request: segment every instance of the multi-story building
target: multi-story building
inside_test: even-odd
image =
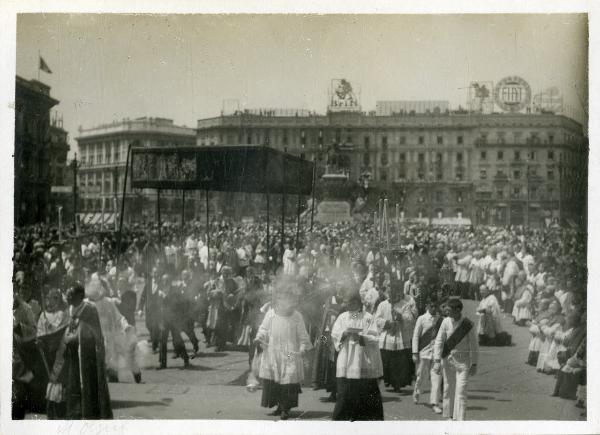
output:
[[[29,80],[16,76],[14,172],[15,176],[14,199],[14,225],[25,225],[49,221],[51,207],[50,192],[50,165],[53,149],[50,145],[51,141],[50,109],[60,102],[50,95],[50,87],[36,80]]]
[[[381,195],[387,196],[392,204],[398,203],[403,217],[433,220],[449,217],[469,218],[475,224],[518,224],[543,225],[553,218],[578,220],[585,215],[585,200],[587,193],[587,142],[581,124],[561,115],[525,113],[470,113],[465,110],[423,113],[395,113],[385,116],[357,111],[328,111],[326,115],[297,111],[254,110],[238,112],[198,121],[197,146],[266,144],[317,161],[319,178],[326,170],[331,173],[332,167],[347,174],[350,182],[358,188],[349,193],[349,200],[354,195],[368,193],[368,203],[372,207]]]
[[[100,223],[103,218],[106,225],[112,224],[120,210],[128,146],[130,145],[151,147],[162,146],[193,146],[195,142],[195,129],[182,126],[175,125],[171,119],[142,117],[132,120],[127,119],[109,124],[79,130],[79,135],[76,139],[79,151],[79,159],[77,175],[80,220],[84,223]],[[125,210],[124,219],[128,221],[138,221],[155,218],[157,192],[149,190],[132,190],[128,179],[126,190]],[[161,213],[166,217],[179,211],[181,192],[161,191]],[[189,209],[193,211],[195,198],[191,198],[185,201],[190,204]]]

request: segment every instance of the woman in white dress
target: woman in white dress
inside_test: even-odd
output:
[[[262,381],[262,391],[261,406],[268,408],[277,407],[271,415],[280,415],[282,420],[288,420],[290,409],[298,406],[298,396],[301,391],[300,385],[304,379],[303,355],[312,347],[302,316],[295,308],[298,303],[299,288],[290,280],[279,284],[275,291],[274,308],[269,310],[260,326],[255,340],[258,344],[262,351],[259,375]]]

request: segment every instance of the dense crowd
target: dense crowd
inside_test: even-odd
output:
[[[371,223],[315,225],[313,232],[299,231],[293,223],[286,225],[283,243],[279,229],[272,229],[268,238],[265,224],[246,224],[214,220],[208,229],[195,221],[184,225],[133,225],[125,228],[120,241],[116,233],[89,230],[78,235],[43,226],[16,228],[14,240],[13,418],[21,418],[28,409],[48,413],[49,418],[110,418],[107,382],[118,382],[118,369],[125,363],[137,383],[143,377],[138,362],[136,319],[143,317],[152,350],[158,355],[157,368],[167,368],[167,345],[170,335],[175,357],[182,359],[186,368],[201,346],[195,328],[200,328],[207,347],[220,351],[233,347],[248,350],[250,368],[248,389],[262,388],[261,404],[287,419],[290,409],[297,406],[301,383],[332,393],[327,400],[336,401],[333,419],[383,419],[378,379],[397,392],[415,382],[413,397],[417,404],[424,380],[430,379],[432,386],[428,405],[448,418],[464,419],[467,375],[476,373],[476,346],[510,346],[511,338],[502,325],[509,319],[532,333],[527,362],[556,377],[555,396],[585,401],[586,234],[571,228],[432,227],[421,225],[403,225],[387,238]],[[461,318],[458,298],[479,300],[477,326],[453,349],[454,366],[451,371],[443,350]],[[312,367],[310,380],[303,378],[307,359]],[[375,405],[372,409],[355,407],[366,400]],[[189,354],[182,335],[188,336],[193,352]],[[357,361],[355,348],[365,353]],[[88,397],[90,390],[103,399]]]

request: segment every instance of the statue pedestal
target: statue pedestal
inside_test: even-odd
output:
[[[315,221],[322,223],[332,223],[353,221],[350,213],[351,209],[350,204],[345,201],[334,201],[326,200],[318,204],[315,217]]]

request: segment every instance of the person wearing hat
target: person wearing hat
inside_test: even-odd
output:
[[[466,415],[467,387],[468,377],[476,374],[479,351],[475,330],[473,322],[462,314],[463,305],[460,299],[453,298],[448,301],[449,315],[443,320],[435,340],[433,350],[434,370],[438,375],[442,372],[444,385],[443,394],[443,417],[456,420],[464,420]]]
[[[93,303],[85,301],[85,290],[83,286],[77,285],[67,290],[67,301],[70,305],[69,312],[70,321],[60,345],[57,351],[54,363],[50,371],[49,383],[53,385],[62,385],[63,394],[60,393],[61,388],[54,388],[55,396],[51,398],[58,402],[62,400],[57,395],[62,395],[65,401],[64,414],[62,418],[71,420],[88,419],[112,419],[113,416],[107,382],[104,352],[104,342],[100,320],[97,309]]]

